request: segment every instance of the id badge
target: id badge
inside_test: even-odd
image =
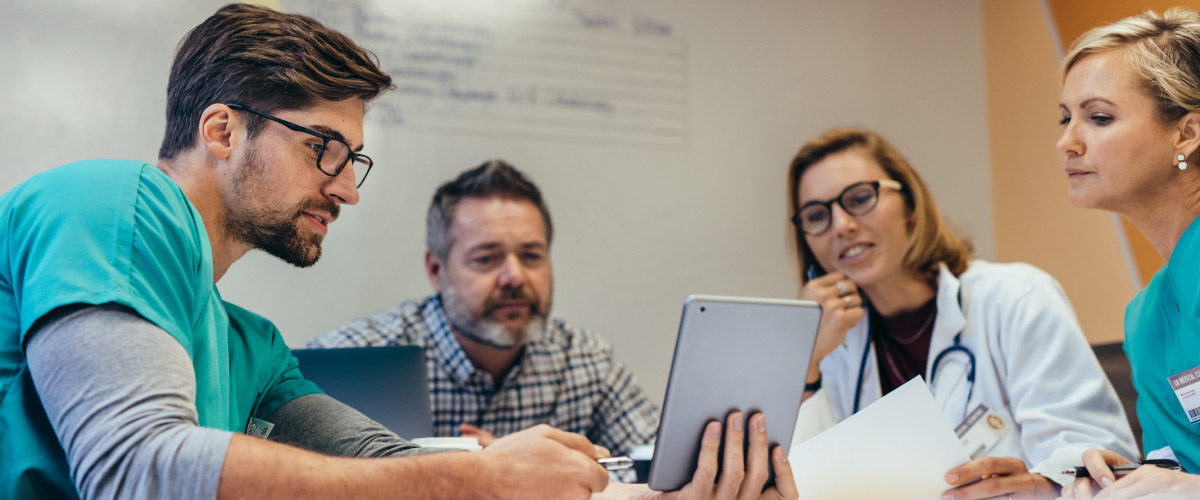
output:
[[[268,436],[273,429],[274,424],[270,422],[254,417],[253,417],[248,421],[245,434],[256,437],[265,438]]]
[[[982,403],[968,414],[966,418],[956,427],[955,432],[972,460],[982,457],[996,445],[1010,431],[1011,425],[1000,415]]]
[[[1167,378],[1171,387],[1181,404],[1189,423],[1194,424],[1200,421],[1200,384],[1200,366],[1198,366]]]

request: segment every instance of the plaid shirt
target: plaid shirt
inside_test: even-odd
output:
[[[606,342],[586,330],[574,328],[560,319],[549,319],[544,335],[527,343],[517,362],[498,387],[489,373],[476,369],[450,330],[439,297],[435,295],[420,302],[406,301],[391,309],[358,319],[312,340],[307,346],[321,348],[402,345],[419,345],[424,347],[434,422],[436,436],[458,436],[460,423],[470,423],[499,437],[542,423],[585,436],[594,443],[610,449],[614,455],[628,455],[632,447],[652,442],[658,426],[658,409],[648,401],[629,369],[613,359],[613,350]]]

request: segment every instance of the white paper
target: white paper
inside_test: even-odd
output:
[[[922,379],[918,377],[893,391],[883,398],[824,432],[792,448],[788,456],[801,498],[808,500],[861,499],[938,500],[949,487],[943,476],[950,470],[969,461],[969,457]]]

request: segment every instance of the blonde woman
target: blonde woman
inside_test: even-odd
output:
[[[1160,15],[1150,11],[1083,34],[1064,59],[1061,110],[1064,129],[1057,145],[1069,184],[1069,199],[1076,207],[1101,209],[1122,215],[1145,235],[1166,264],[1128,306],[1125,319],[1125,349],[1130,361],[1147,459],[1176,459],[1188,473],[1200,472],[1200,430],[1196,399],[1187,397],[1187,375],[1200,365],[1200,222],[1200,175],[1196,164],[1200,138],[1200,14],[1177,8]],[[1131,463],[1125,456],[1110,450],[1089,450],[1082,457],[1092,479],[1080,479],[1062,495],[1084,498],[1200,498],[1200,476],[1145,465],[1119,480],[1107,466]]]
[[[971,259],[970,247],[947,227],[926,185],[900,153],[873,132],[854,129],[834,129],[804,145],[792,163],[789,179],[799,265],[809,271],[800,297],[820,302],[824,313],[806,389],[822,396],[806,400],[804,413],[825,413],[824,420],[831,423],[848,417],[914,377],[924,376],[951,425],[980,426],[971,451],[976,460],[947,472],[947,498],[1054,498],[1071,479],[1060,472],[1078,462],[1081,452],[1094,446],[1135,454],[1134,440],[1118,399],[1084,337],[1070,304],[1053,277],[1027,264],[1000,264]]]

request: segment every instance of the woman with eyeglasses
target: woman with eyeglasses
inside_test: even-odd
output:
[[[1069,199],[1074,206],[1116,212],[1132,223],[1147,239],[1166,263],[1128,305],[1125,316],[1125,350],[1131,366],[1147,460],[1176,460],[1186,473],[1145,465],[1122,477],[1115,474],[1109,467],[1130,464],[1129,455],[1091,449],[1081,457],[1090,474],[1062,492],[1065,497],[1121,499],[1200,498],[1200,400],[1195,381],[1200,379],[1200,280],[1200,177],[1197,152],[1200,147],[1200,13],[1176,7],[1160,15],[1150,11],[1086,32],[1073,45],[1063,63],[1060,108],[1064,129],[1057,145],[1069,186]]]
[[[789,182],[798,262],[805,271],[801,298],[820,302],[823,312],[818,341],[807,381],[803,417],[817,415],[827,426],[850,416],[916,376],[924,377],[949,422],[956,425],[974,461],[947,472],[947,498],[1055,498],[1071,478],[1060,473],[1078,463],[1080,452],[1098,446],[1132,456],[1136,447],[1123,409],[1080,329],[1073,311],[1058,283],[1044,272],[1025,264],[1000,264],[971,259],[971,246],[948,228],[924,182],[899,152],[876,134],[859,129],[834,129],[804,145],[791,164]]]

